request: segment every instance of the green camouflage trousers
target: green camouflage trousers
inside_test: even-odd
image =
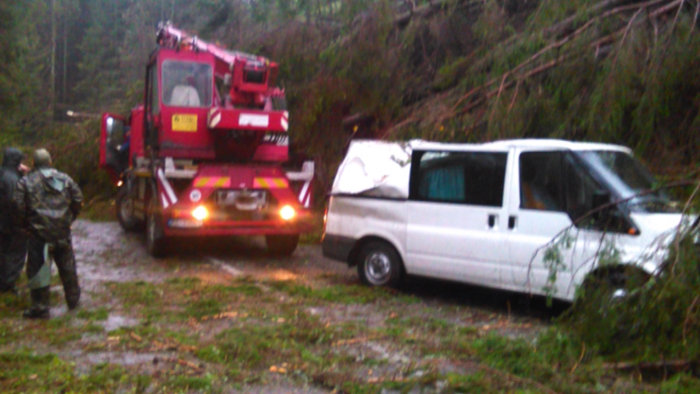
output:
[[[50,286],[50,268],[51,260],[55,261],[63,285],[65,298],[69,307],[77,305],[80,297],[80,289],[78,281],[76,265],[70,237],[49,243],[37,237],[30,237],[28,241],[28,248],[27,275],[30,289],[34,290]]]

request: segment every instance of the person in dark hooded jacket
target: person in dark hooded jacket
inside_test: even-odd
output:
[[[44,148],[34,152],[34,169],[18,182],[13,198],[21,219],[29,234],[28,243],[27,275],[31,296],[32,306],[22,314],[28,318],[49,318],[50,280],[50,264],[52,257],[55,262],[63,285],[65,298],[69,309],[72,310],[78,306],[80,294],[76,265],[72,246],[70,226],[77,216],[82,206],[83,198],[82,193],[77,184],[66,174],[51,168],[51,159],[49,154]]]
[[[26,254],[26,236],[15,219],[16,215],[12,201],[15,188],[17,183],[22,176],[21,163],[24,157],[21,151],[15,148],[5,148],[3,156],[2,166],[0,171],[0,292],[16,292],[15,284],[23,267]]]

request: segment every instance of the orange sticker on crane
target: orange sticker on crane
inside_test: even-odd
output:
[[[255,177],[254,182],[253,188],[258,188],[273,189],[288,188],[289,187],[286,178],[281,178]]]
[[[197,132],[197,114],[172,114],[172,130],[176,132]]]
[[[211,188],[215,188],[230,187],[230,177],[197,177],[194,182],[194,186],[202,188],[206,187]]]

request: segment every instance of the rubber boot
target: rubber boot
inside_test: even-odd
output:
[[[67,305],[69,310],[73,310],[79,306],[80,294],[81,294],[80,289],[76,283],[71,286],[64,287],[64,292]]]
[[[37,289],[33,289],[30,291],[32,304],[31,307],[23,312],[23,317],[31,319],[49,319],[50,316],[49,309],[50,287],[44,287]]]

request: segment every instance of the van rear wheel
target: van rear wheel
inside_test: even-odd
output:
[[[401,282],[403,275],[403,270],[400,258],[395,250],[389,245],[383,242],[372,241],[363,246],[358,256],[358,261],[357,268],[359,277],[364,284],[371,286],[384,286],[397,287]]]

